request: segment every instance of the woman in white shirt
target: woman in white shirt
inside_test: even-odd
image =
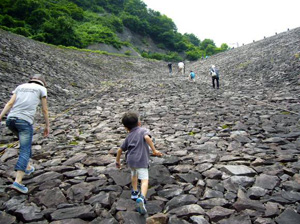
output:
[[[47,89],[45,88],[46,84],[45,80],[41,74],[35,74],[28,83],[22,84],[15,89],[11,98],[5,106],[3,110],[0,115],[0,121],[3,117],[8,111],[10,111],[7,117],[6,124],[11,131],[18,136],[20,145],[19,153],[19,157],[15,167],[16,172],[16,177],[14,182],[11,187],[13,189],[19,192],[24,193],[28,193],[28,188],[22,184],[22,180],[25,174],[29,175],[35,170],[33,166],[29,165],[29,161],[31,157],[32,153],[31,149],[33,134],[33,123],[36,109],[40,102],[42,103],[42,110],[45,121],[45,125],[44,134],[45,137],[49,135],[49,122],[47,102]]]

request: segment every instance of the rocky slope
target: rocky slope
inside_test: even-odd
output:
[[[124,42],[128,42],[133,46],[123,46],[119,49],[116,48],[111,45],[103,44],[104,43],[97,44],[93,44],[87,47],[89,49],[94,50],[98,50],[116,54],[124,54],[124,55],[128,54],[131,56],[141,57],[140,53],[138,52],[155,52],[160,53],[167,54],[168,51],[157,47],[157,46],[154,42],[150,37],[144,37],[138,34],[131,31],[128,28],[124,27],[124,29],[122,33],[117,33],[118,38],[122,41]],[[183,54],[180,55],[184,56]]]
[[[300,145],[300,89],[299,80],[300,28],[264,40],[216,55],[208,59],[192,63],[187,62],[187,71],[194,70],[197,76],[195,83],[178,74],[169,77],[166,63],[135,58],[110,56],[64,49],[42,44],[0,30],[0,75],[1,95],[0,100],[2,108],[17,84],[27,81],[31,73],[42,73],[47,77],[52,131],[48,139],[42,138],[41,117],[37,115],[33,145],[33,163],[37,171],[23,180],[30,190],[29,195],[21,195],[8,188],[14,179],[13,167],[17,159],[18,147],[12,136],[2,121],[0,144],[8,146],[1,158],[0,175],[0,223],[173,223],[266,224],[297,224],[300,219],[300,163],[299,159]],[[150,186],[147,205],[148,217],[140,216],[135,210],[135,202],[130,200],[130,174],[128,169],[117,170],[114,165],[116,150],[127,134],[119,121],[127,110],[139,111],[143,126],[150,129],[156,140],[156,147],[165,154],[162,158],[152,157],[150,169]],[[208,71],[211,63],[221,68],[220,90],[212,90]]]

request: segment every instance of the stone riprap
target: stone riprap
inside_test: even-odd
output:
[[[1,106],[3,107],[17,85],[28,80],[32,73],[41,73],[46,76],[49,95],[49,108],[52,132],[48,138],[42,138],[42,118],[40,110],[36,118],[32,162],[37,171],[23,180],[30,192],[25,196],[17,193],[9,188],[14,179],[14,166],[17,160],[18,144],[12,144],[16,140],[1,121],[1,148],[8,147],[1,157],[0,174],[0,223],[78,224],[95,223],[165,223],[274,224],[300,224],[300,214],[300,114],[300,87],[299,83],[300,65],[300,28],[290,31],[195,62],[186,62],[186,73],[193,69],[196,74],[196,82],[190,82],[187,75],[174,74],[170,78],[166,63],[138,58],[122,57],[65,49],[43,44],[0,30],[0,66]],[[143,126],[150,129],[156,140],[156,148],[164,153],[164,157],[151,157],[149,189],[147,205],[148,216],[141,216],[135,210],[135,202],[131,200],[130,171],[124,166],[121,171],[115,168],[116,151],[126,136],[126,132],[120,121],[123,114],[129,110],[139,112]],[[215,64],[221,71],[219,91],[212,89],[208,72],[211,64]]]

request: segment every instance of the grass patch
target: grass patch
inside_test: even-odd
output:
[[[102,81],[101,84],[103,86],[108,86],[108,87],[116,85],[112,82],[110,81]]]
[[[221,126],[223,128],[221,129],[226,129],[230,127],[226,124],[225,124]]]
[[[238,69],[246,68],[251,62],[249,61],[245,61],[247,62],[242,63],[237,66]]]
[[[69,145],[76,145],[80,144],[76,141],[73,141],[69,142]]]
[[[196,134],[192,131],[188,133],[188,135],[193,136]]]

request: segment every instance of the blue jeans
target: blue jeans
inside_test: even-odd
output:
[[[10,117],[6,122],[6,126],[15,134],[18,136],[20,145],[19,153],[19,157],[16,165],[15,168],[16,171],[20,170],[21,171],[25,171],[32,154],[31,148],[33,135],[33,127],[29,122],[14,117]]]

